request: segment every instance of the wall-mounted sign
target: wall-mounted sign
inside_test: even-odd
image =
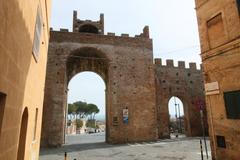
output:
[[[220,93],[219,89],[219,85],[218,82],[214,82],[210,83],[206,83],[205,86],[206,95],[210,95],[219,94]]]
[[[124,124],[128,124],[129,117],[128,114],[128,109],[123,109],[123,122]]]
[[[205,101],[201,99],[197,99],[195,102],[195,104],[198,110],[204,110],[205,106]]]

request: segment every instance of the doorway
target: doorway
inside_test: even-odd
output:
[[[18,152],[17,160],[24,160],[25,155],[25,151],[26,139],[27,134],[28,118],[28,112],[27,108],[25,108],[23,113],[22,116],[21,122],[20,135],[19,139]]]

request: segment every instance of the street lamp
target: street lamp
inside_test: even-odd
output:
[[[182,133],[182,127],[180,113],[180,106],[178,102],[177,106],[178,104],[178,111],[179,117],[178,115],[179,119],[179,125],[180,133]]]
[[[177,134],[179,132],[178,121],[177,112],[177,108],[176,97],[174,97],[175,109],[175,114],[176,122],[177,130]],[[178,137],[178,134],[175,136]]]

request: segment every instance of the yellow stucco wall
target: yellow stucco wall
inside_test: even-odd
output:
[[[22,0],[0,0],[0,18],[1,16],[0,25],[0,93],[7,95],[6,96],[6,100],[3,111],[3,116],[0,117],[2,120],[2,124],[0,124],[0,160],[13,160],[17,159],[19,135],[23,110],[27,107],[28,113],[28,119],[25,154],[25,159],[38,159],[39,151],[41,128],[42,112],[44,89],[46,69],[47,55],[49,35],[49,26],[50,0],[39,0],[34,1]],[[39,4],[42,12],[42,30],[40,50],[40,56],[37,62],[32,53],[36,17]],[[36,108],[38,108],[37,131],[35,140],[33,140],[33,134],[34,132]]]

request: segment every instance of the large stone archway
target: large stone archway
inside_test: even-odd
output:
[[[88,33],[79,33],[77,28],[75,32],[66,32],[66,30],[56,31],[51,31],[51,37],[49,46],[49,50],[46,82],[43,117],[41,146],[61,146],[64,142],[65,114],[67,98],[67,88],[69,80],[76,74],[83,71],[92,71],[100,75],[106,83],[106,115],[107,119],[106,123],[107,127],[106,140],[109,143],[120,143],[157,140],[157,134],[156,102],[155,91],[155,82],[153,62],[152,41],[148,36],[148,29],[144,28],[144,33],[139,36],[133,37],[129,37],[125,34],[121,36],[115,36],[112,32],[107,35]],[[127,124],[123,122],[123,109],[128,109],[129,115],[129,120]]]
[[[181,61],[178,62],[178,66],[174,66],[173,60],[167,60],[166,65],[162,65],[161,59],[155,59],[156,75],[156,94],[157,98],[158,130],[158,134],[159,138],[170,138],[169,122],[169,118],[168,103],[170,98],[174,96],[182,100],[184,107],[185,126],[186,132],[186,136],[202,136],[202,130],[200,112],[196,105],[197,102],[200,101],[205,102],[203,80],[202,71],[197,69],[195,63],[190,63],[188,68],[185,67],[185,62]],[[207,123],[206,110],[204,110],[204,121],[207,129]]]

